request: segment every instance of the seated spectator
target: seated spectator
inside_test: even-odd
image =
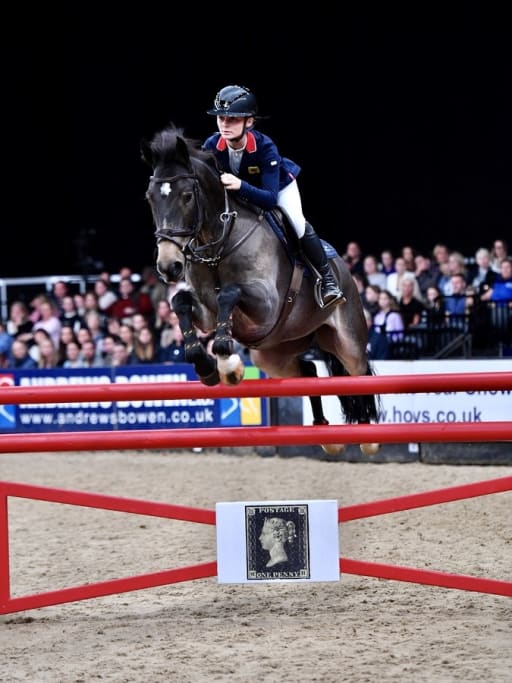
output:
[[[139,364],[156,363],[158,360],[157,353],[157,349],[153,333],[149,327],[145,326],[136,332],[134,340],[134,348],[132,356],[132,362],[135,364]]]
[[[343,258],[349,268],[353,276],[356,273],[364,274],[363,257],[362,250],[358,242],[352,241],[347,244],[346,251]]]
[[[83,324],[83,318],[78,313],[75,306],[74,296],[66,295],[62,297],[60,304],[61,310],[59,318],[62,324],[65,325],[71,326],[76,333]]]
[[[114,350],[116,342],[121,340],[119,336],[106,333],[102,340],[100,349],[97,349],[97,356],[99,354],[99,364],[106,367],[112,366],[113,362]]]
[[[69,343],[73,342],[78,344],[78,339],[76,334],[72,326],[66,324],[62,326],[60,333],[58,349],[58,365],[63,366],[65,361],[67,358],[67,347]]]
[[[160,347],[158,353],[158,362],[166,364],[181,363],[186,362],[185,357],[185,346],[183,334],[179,325],[176,314],[174,313],[176,317],[176,321],[173,325],[172,331],[173,329],[172,341],[165,346]]]
[[[369,311],[365,309],[364,312],[365,319],[368,327],[368,341],[367,348],[368,358],[372,360],[384,360],[389,358],[389,343],[386,335],[381,333],[375,326],[371,315]]]
[[[152,302],[148,294],[136,292],[133,282],[128,278],[123,278],[119,284],[119,296],[117,300],[109,309],[109,315],[117,318],[122,321],[132,317],[135,313],[139,313],[145,316],[151,316],[153,312]]]
[[[512,259],[505,259],[501,262],[500,269],[500,273],[496,278],[492,286],[481,296],[481,300],[485,301],[500,302],[500,303],[512,301]]]
[[[108,316],[113,315],[111,312],[111,308],[118,299],[117,295],[112,289],[108,280],[104,279],[98,279],[94,284],[94,292],[96,296],[97,304],[100,311],[103,315]]]
[[[387,275],[379,271],[377,257],[371,254],[364,257],[363,263],[364,273],[369,284],[376,285],[382,289],[386,288]]]
[[[131,355],[127,348],[126,343],[119,339],[115,340],[113,345],[111,366],[114,367],[123,366],[131,364]]]
[[[7,327],[3,320],[0,320],[0,367],[4,367],[9,357],[13,340],[11,336],[7,331]]]
[[[163,299],[167,299],[169,290],[169,286],[161,280],[154,266],[145,266],[141,273],[141,284],[139,291],[148,295],[151,300],[153,311],[156,311],[159,301]]]
[[[388,290],[382,290],[379,296],[379,310],[374,317],[373,322],[374,326],[382,332],[387,335],[388,341],[398,341],[403,338],[404,324],[398,308],[398,304],[396,300]]]
[[[105,364],[94,342],[90,340],[86,340],[82,345],[81,350],[81,355],[83,363],[83,367],[100,367]]]
[[[177,320],[177,316],[171,308],[170,302],[166,299],[160,299],[157,304],[156,308],[156,312],[154,320],[154,328],[156,336],[157,345],[159,349],[168,345],[173,340],[173,313],[175,321]]]
[[[467,287],[464,275],[460,272],[451,276],[451,288],[452,294],[444,297],[445,307],[445,315],[447,319],[447,323],[452,327],[467,329],[468,323],[468,316],[470,312],[473,301],[472,297],[468,297],[466,291]]]
[[[79,344],[73,341],[72,341],[67,344],[66,349],[66,358],[63,364],[63,368],[80,368],[85,367],[83,360],[81,356],[81,350]]]
[[[59,280],[53,283],[51,294],[49,298],[53,303],[58,316],[59,316],[64,312],[63,301],[64,297],[68,296],[72,296],[70,291],[69,284],[63,280]]]
[[[502,261],[509,258],[508,249],[508,245],[506,241],[501,239],[496,239],[494,242],[490,252],[491,258],[491,267],[496,273],[501,274],[501,265]]]
[[[428,287],[435,286],[437,279],[437,275],[432,266],[431,259],[423,254],[416,254],[415,261],[415,270],[414,272],[416,277],[423,301],[425,301]]]
[[[473,288],[478,292],[480,296],[488,289],[490,288],[496,279],[497,274],[491,267],[491,258],[490,251],[485,248],[479,248],[475,254],[475,267],[472,269],[470,277],[470,282]]]
[[[385,287],[395,299],[399,299],[401,295],[401,281],[406,273],[411,273],[407,269],[406,261],[401,257],[397,257],[395,264],[396,271],[387,277],[387,285]],[[421,292],[414,273],[412,273],[414,280],[414,296],[421,301],[422,297]]]
[[[438,280],[444,271],[445,266],[447,269],[449,256],[451,251],[446,244],[442,243],[437,243],[434,247],[432,253],[433,257],[432,262],[432,269],[435,275],[436,273]],[[437,283],[438,287],[439,285],[438,281]]]
[[[406,329],[412,326],[417,326],[421,320],[424,307],[423,303],[414,296],[415,275],[408,271],[404,275],[401,281],[401,295],[399,301],[398,308]]]
[[[6,323],[6,329],[11,337],[21,339],[29,343],[32,341],[32,333],[33,323],[30,319],[28,309],[26,305],[23,301],[17,300],[11,303],[9,311],[9,317]]]
[[[19,370],[29,370],[37,368],[37,362],[30,356],[28,343],[20,338],[15,338],[12,342],[10,354],[8,360],[7,367]]]
[[[383,250],[381,253],[379,270],[386,275],[386,277],[395,271],[394,258],[393,253],[389,250]]]
[[[59,358],[58,357],[58,347],[55,345],[51,336],[43,336],[37,344],[39,349],[38,369],[45,369],[54,368],[58,367]]]
[[[406,268],[408,271],[415,272],[415,262],[416,252],[415,248],[409,245],[404,245],[401,250],[401,256],[404,260],[406,264]]]
[[[378,285],[369,285],[365,288],[362,300],[363,308],[368,311],[369,311],[372,316],[372,319],[379,309],[378,301],[381,289]]]
[[[453,251],[448,258],[446,270],[444,272],[444,278],[438,280],[437,285],[441,290],[444,296],[450,296],[453,292],[452,287],[453,283],[452,276],[457,275],[461,275],[466,285],[468,281],[468,273],[465,261],[465,258],[461,252]]]
[[[40,329],[44,329],[51,337],[55,348],[58,349],[61,328],[62,324],[57,314],[57,310],[52,302],[47,299],[39,303],[39,310],[40,318],[33,326],[33,332]]]
[[[423,316],[430,325],[444,323],[445,317],[445,310],[444,299],[438,287],[432,285],[427,288],[425,305],[425,309],[423,313]]]
[[[125,343],[129,356],[133,353],[134,349],[135,339],[135,333],[134,329],[132,325],[126,322],[121,324],[119,330],[119,338]]]

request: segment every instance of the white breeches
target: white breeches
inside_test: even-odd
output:
[[[278,205],[290,222],[296,233],[299,240],[304,236],[306,219],[303,214],[300,192],[299,191],[297,182],[295,179],[278,193]]]

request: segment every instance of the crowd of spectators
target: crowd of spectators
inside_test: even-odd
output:
[[[153,268],[145,267],[140,283],[136,283],[130,267],[122,267],[117,275],[118,285],[114,286],[110,273],[101,273],[84,295],[75,291],[64,281],[55,282],[51,293],[39,293],[28,302],[21,297],[9,304],[9,319],[0,322],[0,365],[5,368],[26,369],[63,367],[77,368],[156,363],[168,364],[184,362],[184,342],[178,319],[171,306],[171,289],[159,280]],[[490,248],[479,248],[473,257],[468,258],[442,244],[435,244],[431,254],[418,253],[413,246],[405,245],[396,256],[388,249],[379,254],[364,254],[356,241],[348,242],[344,258],[350,269],[361,299],[369,329],[369,354],[373,359],[390,358],[390,346],[412,331],[433,324],[467,324],[467,319],[483,306],[497,315],[504,308],[511,312],[506,319],[509,326],[512,315],[512,261],[505,241],[497,238]],[[484,325],[499,326],[504,321],[503,316],[484,320]],[[202,335],[207,349],[209,337]]]

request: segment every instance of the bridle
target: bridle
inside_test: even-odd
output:
[[[219,238],[201,244],[200,238],[202,213],[200,208],[199,181],[195,173],[186,173],[168,177],[151,176],[150,181],[156,184],[168,183],[171,185],[179,180],[190,178],[193,182],[193,188],[195,215],[192,227],[182,226],[167,228],[157,228],[154,233],[157,245],[162,241],[169,241],[181,250],[187,261],[204,264],[216,268],[223,258],[237,249],[252,233],[261,222],[263,218],[263,212],[259,212],[256,222],[251,227],[239,240],[228,248],[228,240],[239,212],[230,209],[228,193],[224,187],[224,208],[219,217],[222,227]],[[191,237],[185,244],[181,244],[174,238],[179,237]]]

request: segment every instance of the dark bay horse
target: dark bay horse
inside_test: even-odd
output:
[[[318,305],[315,289],[318,280],[272,225],[272,216],[253,206],[238,201],[223,188],[213,157],[172,124],[141,145],[142,157],[153,170],[146,195],[152,211],[157,247],[157,269],[164,282],[174,283],[184,280],[187,287],[178,290],[172,300],[184,336],[187,362],[193,363],[198,376],[204,384],[238,384],[244,377],[244,363],[236,350],[234,340],[250,350],[251,361],[269,377],[280,378],[317,376],[315,363],[302,357],[314,344],[323,351],[330,375],[372,375],[372,369],[367,356],[367,329],[359,294],[345,262],[333,251],[331,265],[347,298],[347,304],[323,308]],[[376,396],[342,396],[338,397],[347,423],[378,422]],[[326,424],[320,396],[311,400],[314,424]],[[204,345],[197,335],[198,329],[204,332],[215,331],[211,352],[207,353]],[[331,444],[322,446],[328,454],[340,453],[344,446]],[[377,452],[378,444],[362,444],[360,449],[369,454]]]

